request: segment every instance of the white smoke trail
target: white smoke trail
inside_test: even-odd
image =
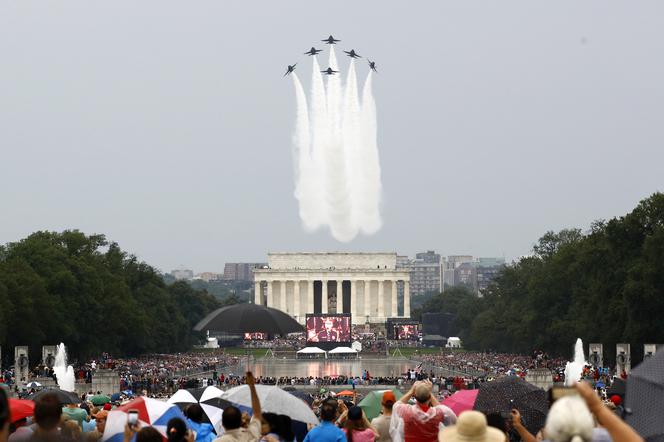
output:
[[[327,90],[328,134],[328,143],[326,147],[325,162],[326,169],[325,194],[327,205],[329,225],[333,236],[339,241],[347,242],[353,239],[357,234],[358,230],[353,220],[352,208],[346,170],[346,162],[343,135],[341,128],[341,122],[340,107],[342,94],[340,80],[340,75],[328,75]],[[330,47],[329,66],[334,71],[339,71],[334,49]]]
[[[318,62],[314,55],[311,90],[309,105],[298,77],[293,75],[297,104],[297,116],[294,137],[294,161],[296,165],[295,195],[299,203],[299,213],[305,229],[311,231],[323,226],[328,226],[334,238],[343,242],[351,241],[359,232],[370,234],[377,232],[382,224],[380,215],[381,177],[377,143],[376,108],[371,88],[372,76],[370,72],[365,82],[360,105],[354,61],[350,64],[345,87],[342,87],[340,75],[329,75],[325,87]],[[335,71],[339,70],[334,48],[330,47],[329,67]]]
[[[364,193],[365,203],[362,207],[361,226],[361,231],[365,234],[375,234],[382,226],[382,220],[380,214],[382,191],[380,161],[377,142],[377,129],[376,106],[372,90],[372,82],[373,74],[370,69],[363,88],[361,127],[362,136],[361,147],[361,161],[363,169],[363,181],[362,192]]]
[[[324,219],[319,217],[320,213],[315,192],[315,178],[312,168],[313,167],[310,146],[310,133],[308,109],[305,92],[297,74],[293,72],[292,76],[296,95],[297,105],[297,112],[295,130],[293,138],[294,148],[294,169],[296,174],[295,179],[296,186],[295,191],[295,196],[299,203],[299,213],[305,229],[312,232],[324,224]]]

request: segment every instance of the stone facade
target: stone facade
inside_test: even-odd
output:
[[[384,323],[388,317],[410,317],[410,276],[408,271],[397,269],[396,262],[396,253],[268,253],[268,267],[254,269],[255,303],[277,308],[291,315],[300,323],[304,323],[306,314],[351,313],[353,324]],[[399,302],[398,292],[401,285],[403,289],[403,301]]]

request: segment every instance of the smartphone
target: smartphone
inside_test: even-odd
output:
[[[139,413],[138,410],[129,410],[127,414],[127,423],[130,427],[131,426],[138,424],[138,417]]]
[[[549,391],[549,399],[550,403],[552,403],[559,399],[563,397],[570,396],[578,396],[578,390],[574,387],[552,387]]]

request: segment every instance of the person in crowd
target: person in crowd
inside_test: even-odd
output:
[[[432,384],[430,380],[416,381],[409,391],[393,407],[393,420],[396,416],[403,420],[403,434],[405,442],[432,442],[437,439],[440,423],[446,426],[456,423],[457,417],[451,409],[439,403],[437,399],[432,395]],[[416,403],[412,405],[407,404],[411,397],[415,397]]]
[[[0,442],[7,442],[9,437],[10,419],[9,401],[5,392],[1,387],[0,389]]]
[[[280,442],[295,442],[295,435],[293,429],[293,423],[291,418],[288,415],[280,414],[278,416],[278,433]]]
[[[136,434],[135,442],[163,442],[163,437],[161,433],[153,427],[147,426],[140,429]]]
[[[100,411],[98,407],[94,407],[90,409],[90,413],[88,417],[89,418],[82,422],[82,429],[84,433],[87,433],[96,431],[96,421],[94,417],[99,411]]]
[[[62,409],[62,413],[65,418],[72,420],[77,422],[82,429],[83,422],[87,420],[88,416],[87,412],[74,403],[70,403],[65,405]]]
[[[267,412],[262,414],[262,420],[261,433],[263,437],[261,440],[270,442],[279,440],[278,431],[278,415],[274,413]]]
[[[192,432],[188,429],[186,423],[181,419],[176,417],[169,420],[167,424],[166,434],[168,442],[194,442],[194,436]]]
[[[506,436],[504,432],[488,425],[485,415],[478,411],[464,411],[459,416],[456,424],[445,428],[438,433],[437,440],[441,442],[504,442]]]
[[[304,442],[345,442],[346,438],[344,432],[335,425],[334,422],[337,417],[337,400],[328,397],[321,405],[320,414],[321,423],[310,431],[305,437]]]
[[[344,424],[344,432],[348,442],[374,442],[379,435],[378,431],[371,425],[363,411],[359,406],[352,406],[347,409],[346,420]]]
[[[103,435],[105,428],[108,415],[109,412],[106,410],[101,410],[95,415],[94,416],[96,425],[96,429],[100,436]]]
[[[215,439],[214,428],[210,423],[204,422],[204,413],[203,409],[199,404],[195,403],[188,406],[185,410],[185,415],[189,426],[196,434],[196,442],[210,442]]]
[[[255,378],[251,372],[246,372],[246,382],[250,390],[253,415],[246,429],[241,427],[242,419],[242,414],[238,408],[233,406],[229,406],[224,409],[222,416],[222,425],[225,431],[223,435],[219,438],[215,439],[215,442],[242,442],[259,441],[261,434],[262,410],[255,386]]]
[[[378,431],[379,435],[376,440],[378,442],[391,442],[392,440],[389,431],[393,407],[396,401],[396,398],[393,392],[389,390],[385,392],[384,391],[381,402],[381,415],[373,419],[371,422],[374,427]]]
[[[82,432],[81,426],[76,420],[70,419],[65,419],[61,425],[60,436],[60,440],[66,442],[81,442]]]
[[[47,393],[41,397],[35,402],[34,419],[36,427],[29,441],[49,442],[59,440],[59,426],[62,414],[62,408],[57,396],[52,393]]]

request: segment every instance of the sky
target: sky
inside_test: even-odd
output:
[[[221,271],[225,262],[264,261],[269,251],[395,251],[402,255],[432,249],[442,254],[516,257],[529,253],[535,241],[546,231],[572,227],[587,229],[592,221],[626,214],[644,197],[664,189],[664,7],[663,1],[422,1],[416,2],[358,1],[173,1],[7,0],[0,3],[0,243],[15,242],[37,230],[77,229],[100,234],[165,272],[182,266],[200,271]],[[379,72],[374,80],[383,186],[382,231],[340,244],[325,229],[309,235],[302,228],[294,195],[292,142],[296,104],[291,80],[282,77],[287,64],[296,63],[307,88],[311,69],[304,52],[331,34],[342,40],[337,49],[352,49],[376,61]],[[360,79],[368,66],[359,64]]]

